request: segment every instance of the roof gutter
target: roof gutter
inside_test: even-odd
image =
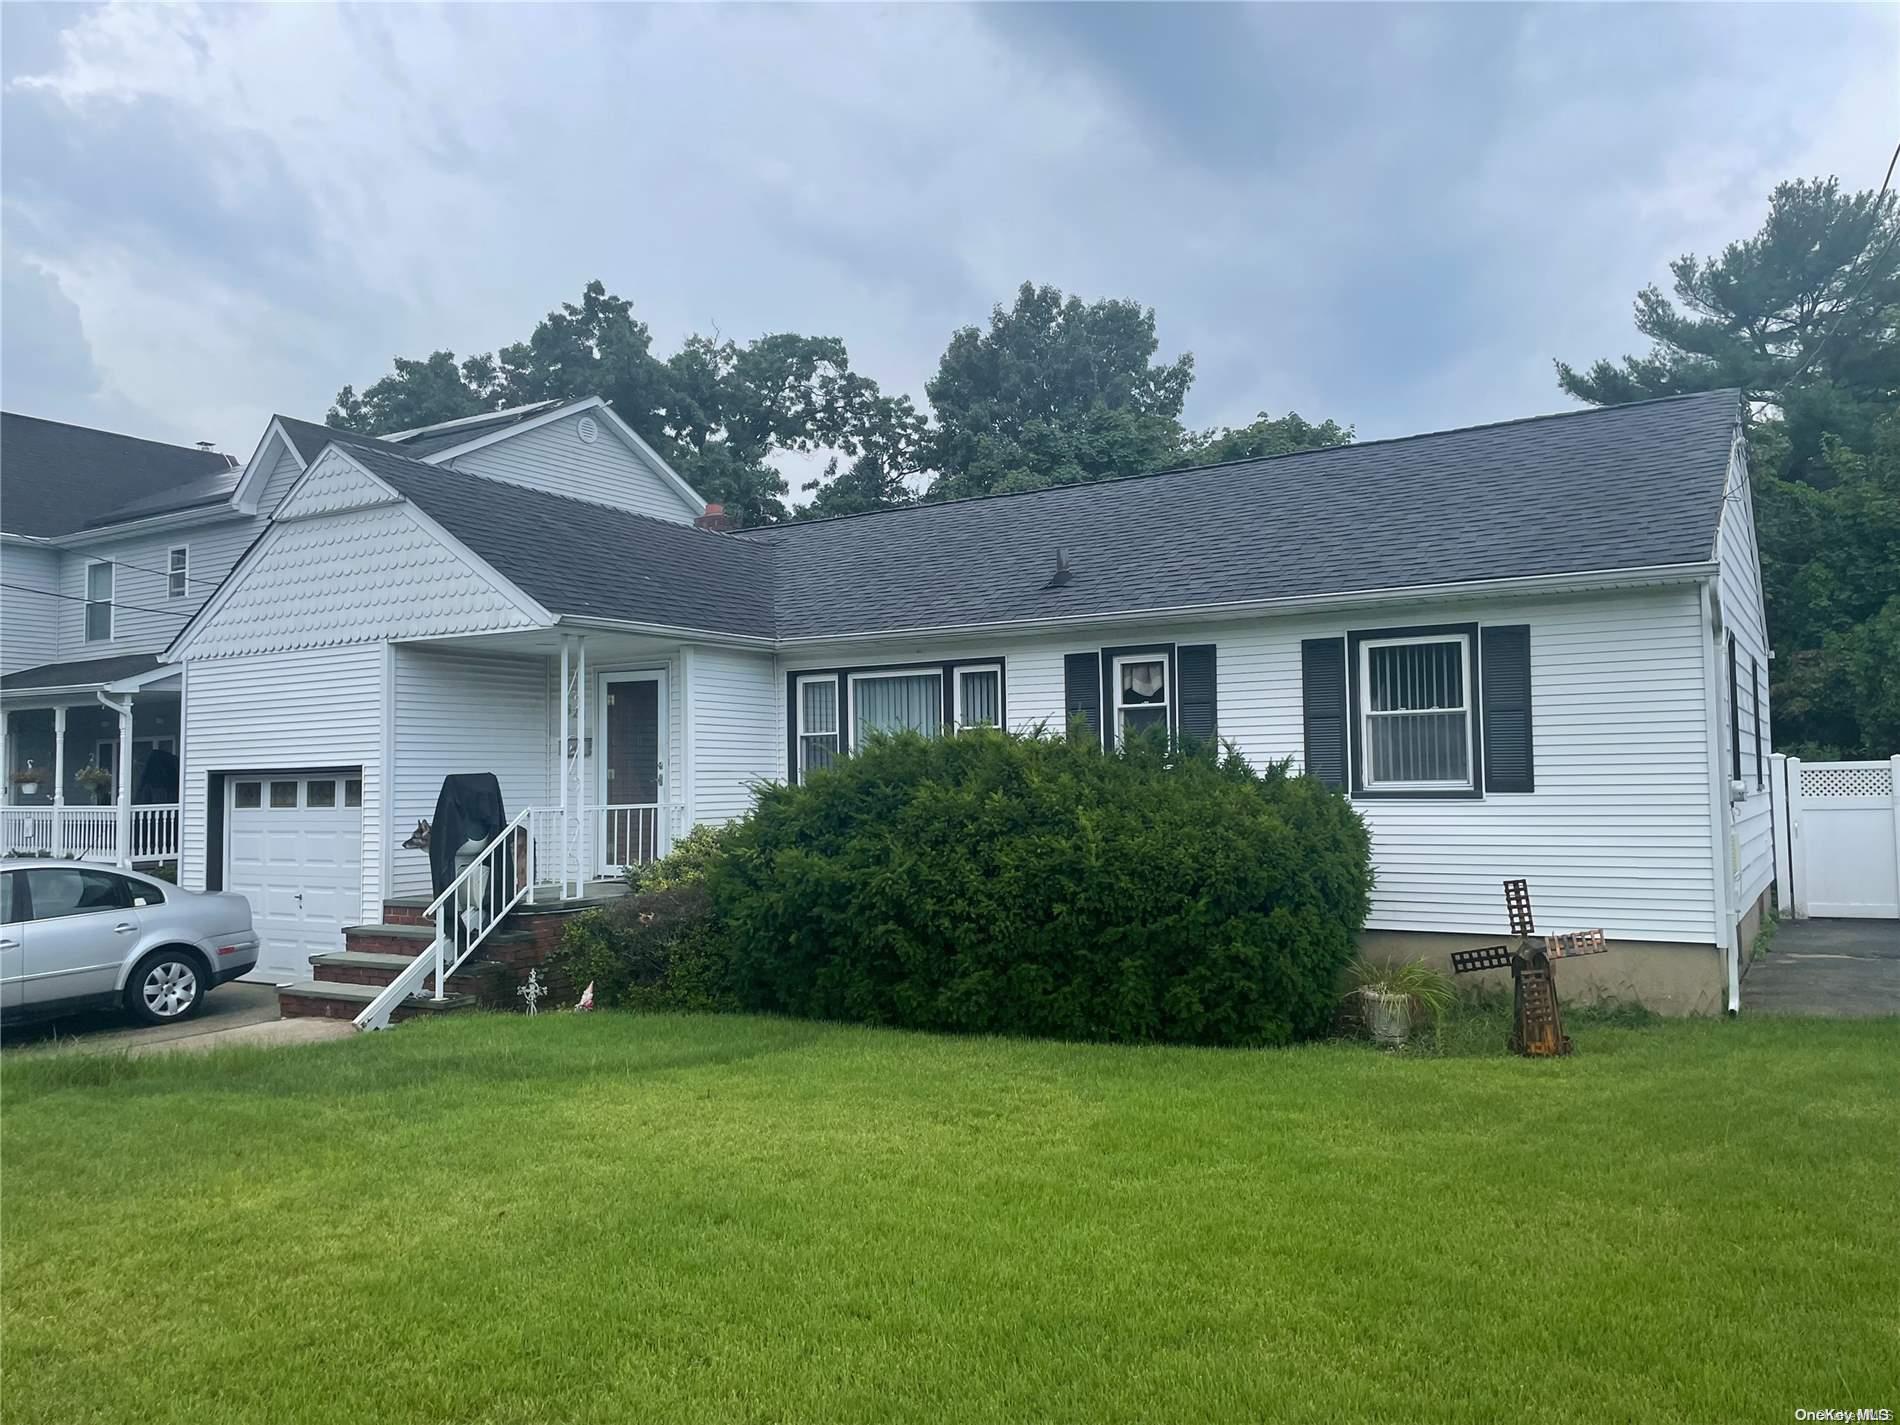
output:
[[[1712,578],[1718,565],[1712,560],[1682,564],[1428,585],[1411,585],[1334,593],[1110,611],[1105,613],[1001,620],[783,638],[776,641],[779,647],[817,646],[891,638],[1057,630],[1194,617],[1232,618],[1266,614],[1287,614],[1420,601],[1516,595],[1553,595],[1634,586],[1655,586],[1694,583]]]
[[[688,641],[701,644],[771,652],[781,646],[781,641],[771,636],[738,634],[673,625],[603,618],[578,617],[562,615],[554,620],[554,626],[579,630],[595,630],[625,633]]]
[[[142,533],[230,518],[248,517],[233,502],[230,495],[222,499],[161,514],[117,523],[84,527],[61,535],[44,537],[46,544],[63,548],[78,547],[101,540],[135,536]]]

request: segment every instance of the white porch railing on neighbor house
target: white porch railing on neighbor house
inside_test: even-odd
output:
[[[47,806],[0,808],[0,838],[7,852],[61,856],[74,855],[89,862],[118,862],[118,807]],[[178,855],[180,808],[177,804],[134,805],[130,810],[129,860],[136,863],[176,859]]]
[[[524,809],[472,860],[424,912],[436,929],[432,945],[399,974],[353,1021],[358,1029],[387,1029],[393,1011],[433,979],[433,1000],[446,998],[446,982],[529,893],[537,878],[536,849],[530,825],[536,813]]]

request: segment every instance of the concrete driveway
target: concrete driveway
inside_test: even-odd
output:
[[[1867,1017],[1900,1014],[1900,920],[1783,920],[1776,929],[1770,954],[1750,967],[1742,986],[1743,1012],[1834,1017]]]
[[[349,1021],[280,1019],[276,986],[233,981],[209,991],[198,1014],[185,1022],[159,1026],[140,1026],[122,1011],[95,1011],[26,1025],[6,1031],[4,1045],[7,1052],[38,1045],[73,1052],[122,1052],[137,1056],[154,1052],[193,1051],[244,1043],[288,1043],[343,1036],[355,1032]]]

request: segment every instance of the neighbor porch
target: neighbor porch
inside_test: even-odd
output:
[[[150,654],[49,665],[8,674],[0,691],[0,853],[74,858],[123,866],[153,866],[176,861],[180,828],[179,761],[182,719],[180,670],[160,666]]]

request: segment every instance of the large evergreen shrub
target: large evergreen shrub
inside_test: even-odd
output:
[[[706,881],[731,954],[736,995],[747,1008],[920,1028],[1080,1038],[1234,1044],[1276,1044],[1324,1031],[1368,905],[1372,881],[1367,830],[1343,797],[1278,765],[1257,773],[1237,756],[1176,752],[1148,742],[1111,755],[1064,738],[972,731],[945,738],[885,738],[799,785],[765,788],[753,816],[730,831]]]

